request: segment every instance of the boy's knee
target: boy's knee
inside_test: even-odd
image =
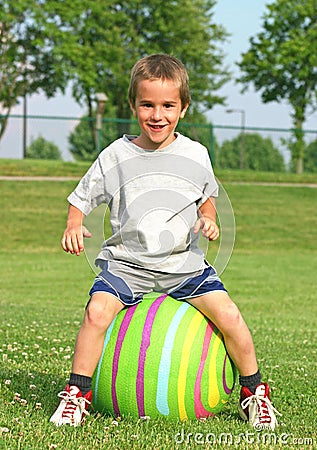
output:
[[[118,304],[112,300],[108,301],[106,297],[102,298],[99,296],[93,295],[86,309],[84,321],[91,326],[102,328],[108,328],[108,327],[121,308],[120,304]]]
[[[237,306],[232,302],[232,303],[227,304],[225,308],[221,311],[220,316],[221,322],[224,324],[225,328],[229,329],[237,327],[241,323],[242,317],[240,312]]]

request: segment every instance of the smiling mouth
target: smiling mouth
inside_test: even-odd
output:
[[[166,126],[164,125],[159,125],[149,124],[149,127],[152,129],[157,130],[161,130]]]

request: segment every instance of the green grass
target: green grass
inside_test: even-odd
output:
[[[83,175],[91,164],[87,162],[69,162],[54,160],[40,160],[26,159],[22,160],[8,159],[0,159],[0,176],[40,176],[79,177]]]
[[[72,162],[45,160],[38,160],[26,159],[22,160],[8,159],[0,159],[0,176],[42,176],[73,177],[81,177],[90,166],[90,162]],[[285,172],[281,173],[251,171],[229,170],[218,170],[217,167],[215,171],[217,176],[223,183],[234,182],[247,182],[288,183],[317,184],[317,174],[307,173],[300,175]]]
[[[255,171],[225,170],[220,170],[214,169],[217,176],[223,183],[230,182],[237,182],[254,183],[258,182],[269,183],[288,183],[311,184],[317,184],[317,173],[308,173],[298,174],[286,172],[261,172]]]
[[[60,238],[64,228],[67,208],[66,197],[75,185],[75,181],[0,181],[2,219],[0,225],[1,244],[0,253],[1,274],[0,307],[0,399],[0,449],[40,450],[54,448],[66,450],[125,449],[155,449],[159,450],[209,448],[289,448],[300,449],[317,448],[316,426],[317,409],[316,394],[316,349],[317,235],[316,218],[317,188],[238,185],[223,181],[233,206],[237,228],[236,244],[230,261],[222,277],[233,298],[238,304],[253,334],[262,373],[270,383],[275,406],[283,413],[278,431],[268,436],[254,431],[239,419],[236,411],[239,389],[235,390],[229,403],[218,417],[204,421],[171,422],[155,419],[145,421],[126,418],[118,419],[91,414],[83,427],[72,429],[67,427],[57,428],[49,423],[49,418],[57,404],[56,393],[64,387],[70,368],[74,342],[94,275],[84,256],[78,257],[64,254],[60,248]],[[212,441],[214,434],[223,443],[199,444],[203,439]],[[210,259],[216,250],[210,245]],[[235,445],[223,445],[232,438]]]

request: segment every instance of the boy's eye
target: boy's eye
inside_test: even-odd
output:
[[[140,106],[144,108],[151,108],[154,106],[150,103],[141,103],[141,105]],[[169,109],[174,107],[174,104],[170,103],[166,103],[165,105],[164,103],[164,108]]]

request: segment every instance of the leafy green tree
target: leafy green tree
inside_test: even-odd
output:
[[[263,17],[263,30],[250,40],[250,49],[242,55],[242,60],[238,63],[243,75],[238,79],[244,86],[244,91],[248,85],[253,84],[256,90],[260,92],[263,102],[267,103],[273,101],[280,102],[285,101],[292,107],[292,116],[294,128],[293,137],[290,147],[293,163],[297,173],[303,172],[303,159],[305,146],[303,130],[303,124],[309,111],[317,110],[317,6],[316,0],[276,0],[272,3],[267,5],[267,11]]]
[[[224,102],[224,98],[215,93],[229,78],[228,70],[222,67],[223,54],[220,47],[227,35],[224,28],[214,23],[212,13],[216,0],[170,0],[163,2],[159,0],[131,0],[117,3],[106,0],[71,0],[50,0],[46,6],[47,21],[59,25],[59,45],[54,50],[67,64],[72,80],[73,97],[80,103],[87,106],[89,118],[93,116],[95,93],[104,91],[115,109],[117,118],[131,118],[131,112],[127,100],[127,94],[130,70],[136,61],[147,54],[161,52],[174,54],[182,59],[188,69],[191,81],[193,108],[210,108],[215,104]]]
[[[217,0],[169,0],[165,2],[158,0],[130,0],[117,3],[105,0],[16,0],[0,0],[0,106],[3,117],[0,122],[0,139],[5,129],[11,109],[26,94],[30,95],[41,90],[49,97],[53,96],[58,88],[63,90],[70,80],[74,98],[82,105],[87,106],[87,114],[92,119],[94,114],[96,92],[106,92],[116,117],[129,119],[132,115],[127,100],[127,93],[130,71],[134,63],[141,57],[151,53],[160,52],[171,53],[181,58],[186,65],[191,79],[192,109],[200,111],[204,108],[210,109],[215,104],[224,103],[224,98],[218,95],[217,91],[229,78],[228,70],[222,67],[223,56],[221,46],[227,36],[225,29],[213,22],[213,9]],[[96,134],[91,120],[89,128],[96,142]]]
[[[260,135],[256,133],[240,133],[236,138],[224,142],[218,150],[216,157],[216,164],[218,168],[229,169],[240,169],[241,154],[245,160],[243,165],[245,169],[260,171],[267,171],[278,172],[285,171],[285,166],[283,158],[279,151],[275,148],[271,138],[264,138]]]
[[[59,147],[54,143],[45,139],[40,135],[37,139],[32,139],[30,144],[26,150],[26,158],[35,159],[39,159],[58,160],[62,159],[61,153]]]
[[[91,119],[86,116],[81,119],[79,123],[74,130],[68,137],[69,145],[69,149],[75,160],[84,161],[92,161],[96,158],[98,153],[97,151],[96,144],[91,132],[90,121]],[[104,139],[102,139],[102,148],[104,145]]]
[[[98,155],[98,146],[96,141],[91,132],[91,127],[95,128],[96,119],[86,116],[81,118],[81,120],[69,136],[68,140],[69,142],[69,150],[76,160],[85,161],[94,161]],[[125,132],[133,134],[138,134],[139,127],[135,120],[126,120],[114,119],[110,117],[104,117],[101,131],[98,137],[98,133],[95,138],[100,139],[100,148],[102,149],[121,136],[118,131],[118,123],[121,123],[121,127],[124,133]]]
[[[317,140],[313,141],[307,145],[304,156],[304,161],[305,171],[317,173]]]
[[[68,137],[69,146],[69,150],[76,160],[89,161],[93,161],[98,155],[98,148],[103,149],[116,139],[122,136],[122,133],[138,132],[138,126],[132,125],[135,121],[115,119],[115,108],[108,102],[106,102],[103,118],[102,128],[100,132],[97,131],[96,126],[96,111],[94,108],[91,112],[92,117],[87,115],[81,118],[78,124]],[[121,123],[121,134],[118,130],[118,123]],[[98,146],[98,140],[100,141]]]
[[[176,130],[194,140],[198,141],[202,144],[206,146],[209,152],[212,162],[214,162],[214,155],[217,151],[218,145],[212,128],[212,124],[208,122],[206,116],[201,112],[194,110],[190,107],[186,114],[184,119],[180,120]]]
[[[42,12],[45,3],[41,0],[0,0],[0,109],[1,113],[0,122],[0,140],[5,131],[11,110],[19,101],[20,97],[42,91],[49,97],[53,96],[60,87],[62,91],[67,83],[62,61],[54,59],[52,51],[52,42]]]

